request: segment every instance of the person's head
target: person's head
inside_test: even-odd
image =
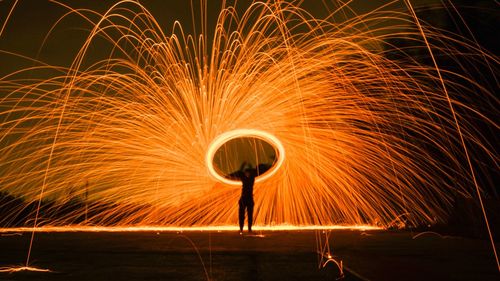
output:
[[[251,170],[252,169],[248,168],[244,170],[244,174],[246,177],[250,177],[251,175]]]

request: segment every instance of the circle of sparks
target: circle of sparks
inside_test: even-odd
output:
[[[277,154],[277,159],[269,171],[260,176],[256,177],[255,182],[261,182],[273,176],[283,163],[285,155],[285,150],[280,140],[271,134],[260,130],[250,129],[237,129],[222,134],[216,137],[209,146],[206,155],[206,164],[210,175],[219,181],[229,185],[239,185],[242,183],[237,180],[232,180],[224,177],[217,172],[213,164],[213,159],[215,154],[220,147],[229,141],[237,138],[246,137],[250,137],[260,139],[269,143],[274,147]]]

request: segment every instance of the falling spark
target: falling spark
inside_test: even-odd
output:
[[[487,116],[498,114],[498,100],[487,88],[463,73],[444,70],[421,63],[403,49],[387,43],[398,38],[410,42],[412,50],[431,50],[454,61],[488,64],[491,69],[497,69],[498,59],[460,37],[441,33],[420,23],[416,27],[408,13],[381,9],[340,21],[336,17],[341,11],[335,11],[326,18],[316,18],[300,7],[299,2],[255,2],[242,14],[227,5],[219,14],[215,30],[210,32],[202,23],[202,34],[188,34],[177,21],[170,33],[165,33],[153,16],[136,1],[122,1],[103,13],[67,8],[92,24],[89,36],[68,68],[43,64],[15,72],[0,79],[1,128],[0,151],[1,191],[35,204],[36,216],[32,205],[20,206],[0,221],[4,225],[14,224],[17,215],[27,213],[35,217],[35,232],[40,225],[63,226],[78,224],[97,225],[200,227],[231,224],[237,221],[237,203],[240,193],[234,182],[218,177],[211,167],[213,155],[230,132],[253,132],[271,142],[281,156],[272,170],[259,178],[254,190],[256,223],[262,226],[296,225],[301,226],[342,224],[388,226],[396,220],[401,227],[446,221],[455,196],[472,197],[470,169],[480,169],[475,153],[464,154],[464,145],[489,157],[498,168],[498,156],[487,138],[476,129],[474,119],[497,131],[498,123]],[[111,48],[108,59],[97,60],[88,54],[90,48],[101,44],[97,38],[105,38]],[[489,114],[467,101],[488,100],[492,110]],[[60,74],[41,79],[25,77],[30,74],[49,71]],[[460,42],[460,50],[453,48],[446,40]],[[474,54],[480,54],[487,62],[478,61]]]

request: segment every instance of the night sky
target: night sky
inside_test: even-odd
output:
[[[0,39],[0,50],[12,52],[41,60],[50,64],[67,66],[72,60],[76,51],[80,48],[91,26],[75,15],[65,18],[52,33],[45,45],[40,49],[44,38],[54,23],[65,14],[68,10],[61,5],[47,0],[20,0],[6,26],[5,30]],[[498,5],[489,0],[483,1],[474,1],[473,7],[468,1],[452,1],[459,7],[465,20],[482,46],[497,53],[499,43],[494,36],[496,31],[494,23],[498,22]],[[190,30],[192,26],[191,2],[193,2],[196,10],[200,10],[198,1],[174,1],[145,0],[140,1],[156,18],[168,35],[174,21],[178,19],[186,30]],[[465,30],[460,23],[453,23],[447,16],[447,10],[439,7],[440,0],[419,0],[411,2],[417,9],[424,20],[430,20],[433,25],[453,30]],[[102,13],[119,1],[115,0],[97,1],[75,0],[62,0],[58,3],[66,4],[74,8],[83,8],[92,10]],[[321,1],[304,1],[302,7],[317,17],[323,17],[339,5],[333,1]],[[0,58],[2,62],[0,69],[0,76],[33,64],[21,59],[16,59],[1,53]],[[388,2],[382,1],[352,1],[348,8],[359,14],[368,12]],[[209,30],[213,25],[221,6],[222,0],[212,0],[207,3]],[[0,0],[0,23],[4,23],[7,14],[15,0]],[[252,2],[248,0],[237,1],[237,8],[242,11]],[[391,5],[387,8],[405,10],[402,0]],[[343,17],[349,17],[348,9],[344,9],[335,19],[341,21]],[[330,2],[326,7],[324,2]]]

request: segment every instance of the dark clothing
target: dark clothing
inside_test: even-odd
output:
[[[250,200],[253,201],[253,187],[255,180],[255,176],[253,172],[251,172],[249,177],[246,177],[244,173],[243,172],[240,176],[240,179],[242,183],[242,189],[241,198],[246,200]]]
[[[245,218],[245,210],[246,208],[248,219],[248,229],[250,233],[252,231],[253,215],[254,202],[253,197],[253,189],[255,178],[257,175],[257,171],[254,169],[249,169],[245,170],[246,174],[243,170],[243,164],[239,171],[232,174],[241,180],[242,184],[242,189],[241,196],[239,202],[239,223],[240,231],[243,231],[244,222]]]
[[[242,198],[240,198],[239,203],[239,223],[240,231],[243,231],[245,216],[245,209],[247,210],[248,222],[248,231],[250,232],[252,231],[253,215],[254,201],[252,200],[245,200]]]
[[[253,169],[246,170],[249,174],[248,178],[242,170],[235,172],[230,175],[232,178],[236,178],[240,180],[242,183],[242,189],[241,198],[247,200],[252,200],[253,202],[253,185],[254,187],[255,178],[257,175],[257,170]]]

